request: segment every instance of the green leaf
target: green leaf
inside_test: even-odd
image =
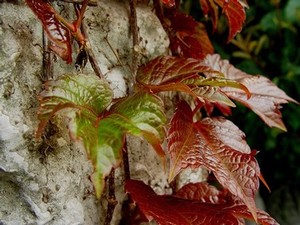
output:
[[[164,113],[164,109],[162,101],[156,96],[149,93],[143,92],[139,92],[115,104],[110,111],[112,114],[107,117],[111,118],[123,128],[126,132],[136,136],[143,136],[154,148],[160,156],[164,156],[164,152],[161,148],[160,144],[165,136],[165,131],[164,126],[166,122],[166,117]]]
[[[38,118],[40,121],[37,133],[37,137],[40,137],[47,123],[58,111],[69,108],[76,110],[83,111],[96,117],[111,103],[112,97],[112,92],[107,82],[93,75],[65,75],[55,80],[48,81],[45,85],[45,90],[40,93],[39,97],[40,105],[38,113]]]
[[[67,76],[59,77],[59,80],[49,81],[46,85],[46,90],[40,94],[40,102],[39,117],[40,121],[38,135],[40,135],[46,124],[57,112],[63,109],[71,109],[71,118],[69,126],[71,136],[82,143],[94,167],[94,172],[91,177],[94,185],[97,197],[101,197],[105,184],[104,178],[110,173],[112,168],[119,165],[121,157],[120,153],[123,146],[125,135],[129,133],[136,136],[142,136],[151,143],[160,156],[165,156],[160,144],[165,136],[164,127],[166,121],[166,117],[163,111],[164,109],[162,102],[157,96],[147,93],[137,93],[121,100],[114,104],[109,111],[103,111],[108,107],[112,100],[112,92],[107,83],[94,76],[85,76],[81,75]]]
[[[97,118],[92,119],[90,115],[77,113],[76,120],[73,126],[72,132],[77,139],[81,139],[88,154],[94,166],[94,172],[92,176],[92,180],[96,191],[96,195],[99,199],[103,191],[105,184],[104,180],[106,176],[108,176],[112,168],[119,165],[121,158],[121,153],[126,133],[127,133],[137,136],[142,136],[151,143],[160,156],[164,156],[164,152],[160,145],[164,136],[164,126],[166,119],[163,109],[163,105],[160,99],[153,95],[146,93],[137,93],[119,101],[113,105],[107,114],[96,123]]]

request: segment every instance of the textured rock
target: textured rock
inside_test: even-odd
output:
[[[8,1],[0,3],[0,122],[0,224],[10,225],[35,224],[51,224],[55,225],[80,224],[88,225],[103,224],[106,204],[105,196],[99,201],[95,200],[93,187],[89,179],[92,169],[91,163],[87,160],[86,153],[70,141],[66,129],[66,122],[61,116],[57,121],[56,125],[52,125],[49,130],[45,133],[46,137],[43,142],[37,143],[33,137],[38,123],[36,115],[38,104],[37,96],[42,88],[42,28],[39,22],[23,1]],[[97,7],[89,7],[85,18],[91,43],[102,71],[110,82],[116,97],[124,96],[126,92],[126,81],[130,75],[129,68],[132,42],[130,36],[128,20],[128,7],[125,3],[113,1],[100,1]],[[143,61],[165,53],[168,45],[168,40],[161,26],[149,7],[141,6],[138,9],[138,23],[140,27],[141,42],[139,51],[145,56]],[[132,164],[132,169],[145,167],[137,171],[133,177],[146,180],[152,179],[151,184],[163,190],[168,187],[165,178],[156,178],[158,168],[155,164],[142,162],[148,160],[148,156],[157,161],[154,151],[150,150],[147,144],[138,139],[131,138],[135,141],[140,142],[143,148],[138,150],[140,157],[133,159],[141,161]],[[117,195],[119,203],[116,209],[113,224],[117,224],[120,214],[121,203],[124,197],[122,171],[117,169]],[[74,65],[66,65],[58,59],[54,64],[54,78],[66,72],[75,72]],[[72,12],[73,6],[66,3],[58,2],[56,6],[60,8],[63,15]],[[148,176],[138,171],[152,171]],[[87,65],[86,72],[91,72],[91,68]],[[132,143],[130,151],[136,147]]]

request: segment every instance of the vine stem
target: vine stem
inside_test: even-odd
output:
[[[53,77],[53,54],[49,47],[50,45],[50,41],[49,41],[45,32],[43,28],[42,34],[43,40],[43,66],[42,81],[46,81]]]
[[[80,20],[77,25],[77,26],[80,25],[80,30],[81,30],[85,40],[83,46],[81,46],[79,47],[83,47],[85,49],[88,56],[88,59],[95,73],[100,79],[104,79],[104,76],[97,62],[96,58],[92,49],[89,41],[88,36],[87,30],[85,24],[83,20],[83,15],[85,10],[87,6],[87,4],[86,2],[80,9],[79,4],[74,4],[74,6],[78,22]],[[82,43],[78,43],[80,44],[82,45]]]
[[[104,225],[110,225],[113,216],[114,210],[117,204],[117,201],[115,195],[115,169],[113,168],[110,173],[108,179],[108,196],[107,211],[105,220]]]
[[[125,181],[129,180],[131,176],[130,173],[129,160],[128,153],[127,142],[127,138],[125,138],[125,140],[122,152],[123,165],[124,169],[124,175]]]
[[[83,0],[60,0],[68,3],[81,4],[83,3]],[[98,4],[96,0],[92,0],[88,1],[88,6],[97,6]]]
[[[99,78],[104,79],[104,76],[97,62],[96,58],[88,40],[87,32],[85,26],[84,22],[82,22],[82,30],[85,37],[86,38],[85,49],[87,53],[89,61],[95,73]]]
[[[129,83],[128,92],[128,94],[132,94],[134,91],[133,87],[134,87],[137,72],[138,68],[139,58],[139,39],[137,21],[136,4],[136,0],[129,0],[130,9],[130,13],[129,17],[130,27],[132,35],[132,61],[131,65],[132,77],[131,83]],[[130,224],[132,214],[134,210],[131,206],[133,202],[130,196],[131,195],[128,195],[128,199],[122,202],[122,217],[120,223],[120,224],[125,225]],[[126,137],[124,142],[122,154],[123,164],[125,182],[130,179],[130,170],[128,152],[128,148],[127,137]]]
[[[160,0],[153,0],[153,4],[155,11],[155,12],[163,27],[165,28],[164,15],[162,6]]]
[[[133,46],[132,53],[132,70],[134,81],[135,79],[138,67],[139,55],[139,50],[138,52],[139,46],[139,39],[137,21],[136,4],[136,0],[131,0],[129,1],[130,7],[130,27],[132,35],[132,42]]]

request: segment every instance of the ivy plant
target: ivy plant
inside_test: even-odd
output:
[[[39,95],[40,106],[38,111],[39,125],[36,137],[41,136],[47,123],[58,114],[62,114],[70,118],[69,127],[71,138],[83,145],[95,169],[91,177],[98,199],[103,193],[106,178],[124,159],[121,154],[126,154],[126,134],[142,137],[150,143],[163,162],[169,161],[169,183],[185,168],[195,168],[204,167],[212,174],[219,185],[214,186],[215,182],[207,182],[189,183],[170,195],[158,195],[147,185],[140,181],[134,180],[127,174],[124,185],[132,201],[139,208],[135,211],[141,215],[130,218],[132,224],[154,219],[160,224],[176,224],[180,225],[191,224],[245,224],[245,218],[265,225],[278,224],[271,216],[256,207],[254,198],[259,186],[259,180],[268,188],[255,157],[257,151],[250,148],[246,141],[245,134],[227,118],[236,101],[254,111],[268,126],[286,130],[279,110],[282,104],[296,101],[288,96],[267,78],[261,75],[250,75],[236,68],[214,52],[205,24],[180,11],[180,1],[170,0],[152,0],[156,14],[170,39],[170,55],[157,57],[142,65],[133,61],[132,70],[134,77],[130,85],[134,87],[125,98],[114,99],[110,86],[93,60],[92,49],[82,28],[84,13],[89,3],[87,0],[75,6],[77,18],[74,22],[69,22],[59,14],[49,2],[42,0],[26,0],[28,5],[40,20],[51,43],[50,49],[67,63],[72,63],[72,48],[71,39],[76,40],[81,50],[76,61],[83,68],[88,59],[92,64],[96,74],[70,74],[61,76],[55,80],[50,80],[45,83],[45,88]],[[212,29],[216,29],[221,14],[225,15],[229,26],[228,41],[232,40],[241,30],[246,17],[245,10],[248,6],[245,0],[200,0],[201,8],[204,16],[212,22]],[[175,112],[169,122],[165,114],[163,100],[158,96],[162,92],[172,92],[179,96],[184,95],[190,96],[190,101],[178,101]],[[130,16],[133,38],[133,48],[137,45],[136,0],[129,0]],[[137,52],[133,50],[133,60],[138,60]],[[214,116],[216,111],[220,112],[219,116]],[[163,147],[164,140],[168,144]]]

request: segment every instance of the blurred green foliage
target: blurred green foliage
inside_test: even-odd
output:
[[[218,30],[212,34],[210,30],[211,25],[209,21],[205,21],[201,13],[199,1],[195,0],[185,0],[182,5],[183,10],[195,17],[197,20],[206,22],[208,29],[216,50],[223,58],[227,58],[234,66],[250,74],[261,74],[268,77],[282,89],[291,97],[300,102],[300,0],[248,0],[247,18],[243,30],[234,40],[227,44],[228,27],[225,19],[221,19],[218,25]],[[264,176],[273,191],[284,184],[294,189],[300,189],[300,106],[293,103],[285,105],[281,109],[288,132],[286,133],[274,128],[268,127],[253,113],[248,109],[240,105],[236,108],[232,110],[233,114],[231,120],[237,125],[246,133],[248,142],[251,148],[261,151],[257,156]]]

